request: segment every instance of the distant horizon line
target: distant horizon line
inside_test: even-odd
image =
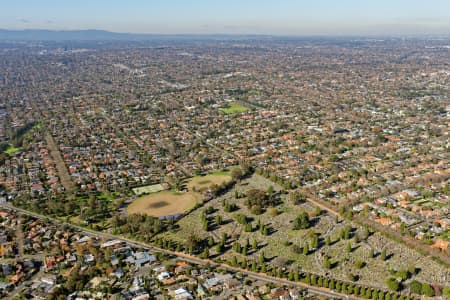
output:
[[[124,35],[147,36],[245,36],[278,37],[397,37],[395,38],[404,37],[450,37],[450,33],[395,33],[384,34],[380,33],[341,33],[343,34],[335,33],[303,33],[299,34],[287,33],[286,34],[280,33],[229,33],[225,32],[209,33],[164,33],[152,32],[144,33],[125,31],[116,31],[104,29],[88,28],[90,29],[57,29],[35,28],[26,28],[18,29],[0,28],[0,31],[15,32],[45,31],[58,33],[65,32],[99,32]]]

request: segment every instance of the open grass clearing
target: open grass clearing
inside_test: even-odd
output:
[[[3,152],[9,155],[13,155],[21,150],[21,148],[18,148],[10,144],[6,150]]]
[[[219,185],[223,183],[227,183],[231,181],[232,177],[228,173],[222,172],[216,172],[218,173],[213,173],[203,176],[196,176],[188,180],[186,184],[188,190],[191,191],[202,191],[207,189],[213,185],[215,184]]]
[[[32,128],[34,130],[43,128],[41,127],[43,126],[39,123],[35,124]]]
[[[243,105],[238,102],[230,102],[226,104],[226,107],[218,109],[222,112],[226,114],[232,114],[241,113],[250,110],[249,108]]]
[[[429,202],[429,200],[425,199],[420,199],[413,202],[415,205],[421,205]]]
[[[117,199],[119,196],[120,195],[116,192],[108,193],[110,192],[101,192],[101,193],[97,195],[97,199],[101,200],[110,201]]]
[[[235,167],[231,167],[229,168],[220,170],[209,173],[211,175],[226,175],[231,176],[231,170]]]

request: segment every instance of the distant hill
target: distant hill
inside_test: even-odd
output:
[[[97,40],[122,41],[137,41],[169,39],[218,39],[223,40],[232,39],[236,39],[240,40],[245,39],[259,39],[270,38],[270,36],[258,35],[229,35],[225,34],[209,35],[173,35],[151,34],[120,33],[101,30],[64,30],[60,31],[54,30],[29,29],[23,30],[12,30],[0,29],[0,40],[33,41],[93,41]]]
[[[32,29],[28,30],[10,30],[0,29],[0,40],[43,40],[56,41],[79,40],[141,40],[154,38],[154,35],[119,33],[100,30],[67,30],[61,31]]]

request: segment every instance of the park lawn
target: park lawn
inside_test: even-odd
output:
[[[445,240],[450,241],[450,230],[446,230],[446,231],[439,235],[439,237]]]
[[[212,175],[226,175],[231,176],[231,170],[234,167],[232,167],[229,169],[224,169],[216,171],[209,173]]]
[[[22,149],[20,148],[18,148],[10,144],[6,150],[3,152],[9,155],[13,155]]]
[[[74,199],[75,201],[82,202],[87,202],[89,200],[89,196],[87,195],[78,195],[80,196],[76,196]]]
[[[235,102],[229,102],[231,103],[227,103],[227,106],[219,109],[220,111],[226,114],[234,114],[244,112],[249,110],[249,108],[240,104],[241,103]]]
[[[421,205],[426,203],[430,201],[426,199],[420,199],[412,202],[416,205]]]
[[[114,192],[111,193],[107,192],[101,192],[101,193],[97,195],[97,199],[102,200],[110,201],[114,200],[118,198],[118,193]]]
[[[127,208],[127,213],[131,214],[136,213],[143,213],[157,217],[166,216],[183,213],[195,206],[197,202],[201,200],[201,196],[197,193],[189,192],[180,193],[171,191],[161,191],[153,194],[142,196],[133,201]]]
[[[81,220],[80,216],[73,216],[69,218],[70,223],[77,224],[75,225],[80,225],[82,224],[82,220]]]
[[[139,196],[143,194],[147,194],[156,193],[165,190],[165,189],[162,184],[153,184],[155,185],[150,185],[139,187],[134,188],[132,189],[133,193]]]
[[[217,172],[219,173],[213,173],[203,176],[196,176],[188,180],[186,184],[187,187],[189,191],[200,191],[205,190],[212,186],[214,184],[220,185],[221,184],[225,182],[226,183],[230,182],[232,179],[231,175],[223,171],[223,173]]]

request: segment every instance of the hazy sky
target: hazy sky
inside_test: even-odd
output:
[[[439,33],[450,34],[450,0],[271,0],[97,0],[0,0],[0,28],[9,29],[25,29],[29,28],[50,29],[102,29],[120,32],[153,33],[226,33],[303,35],[326,34],[408,34]]]

